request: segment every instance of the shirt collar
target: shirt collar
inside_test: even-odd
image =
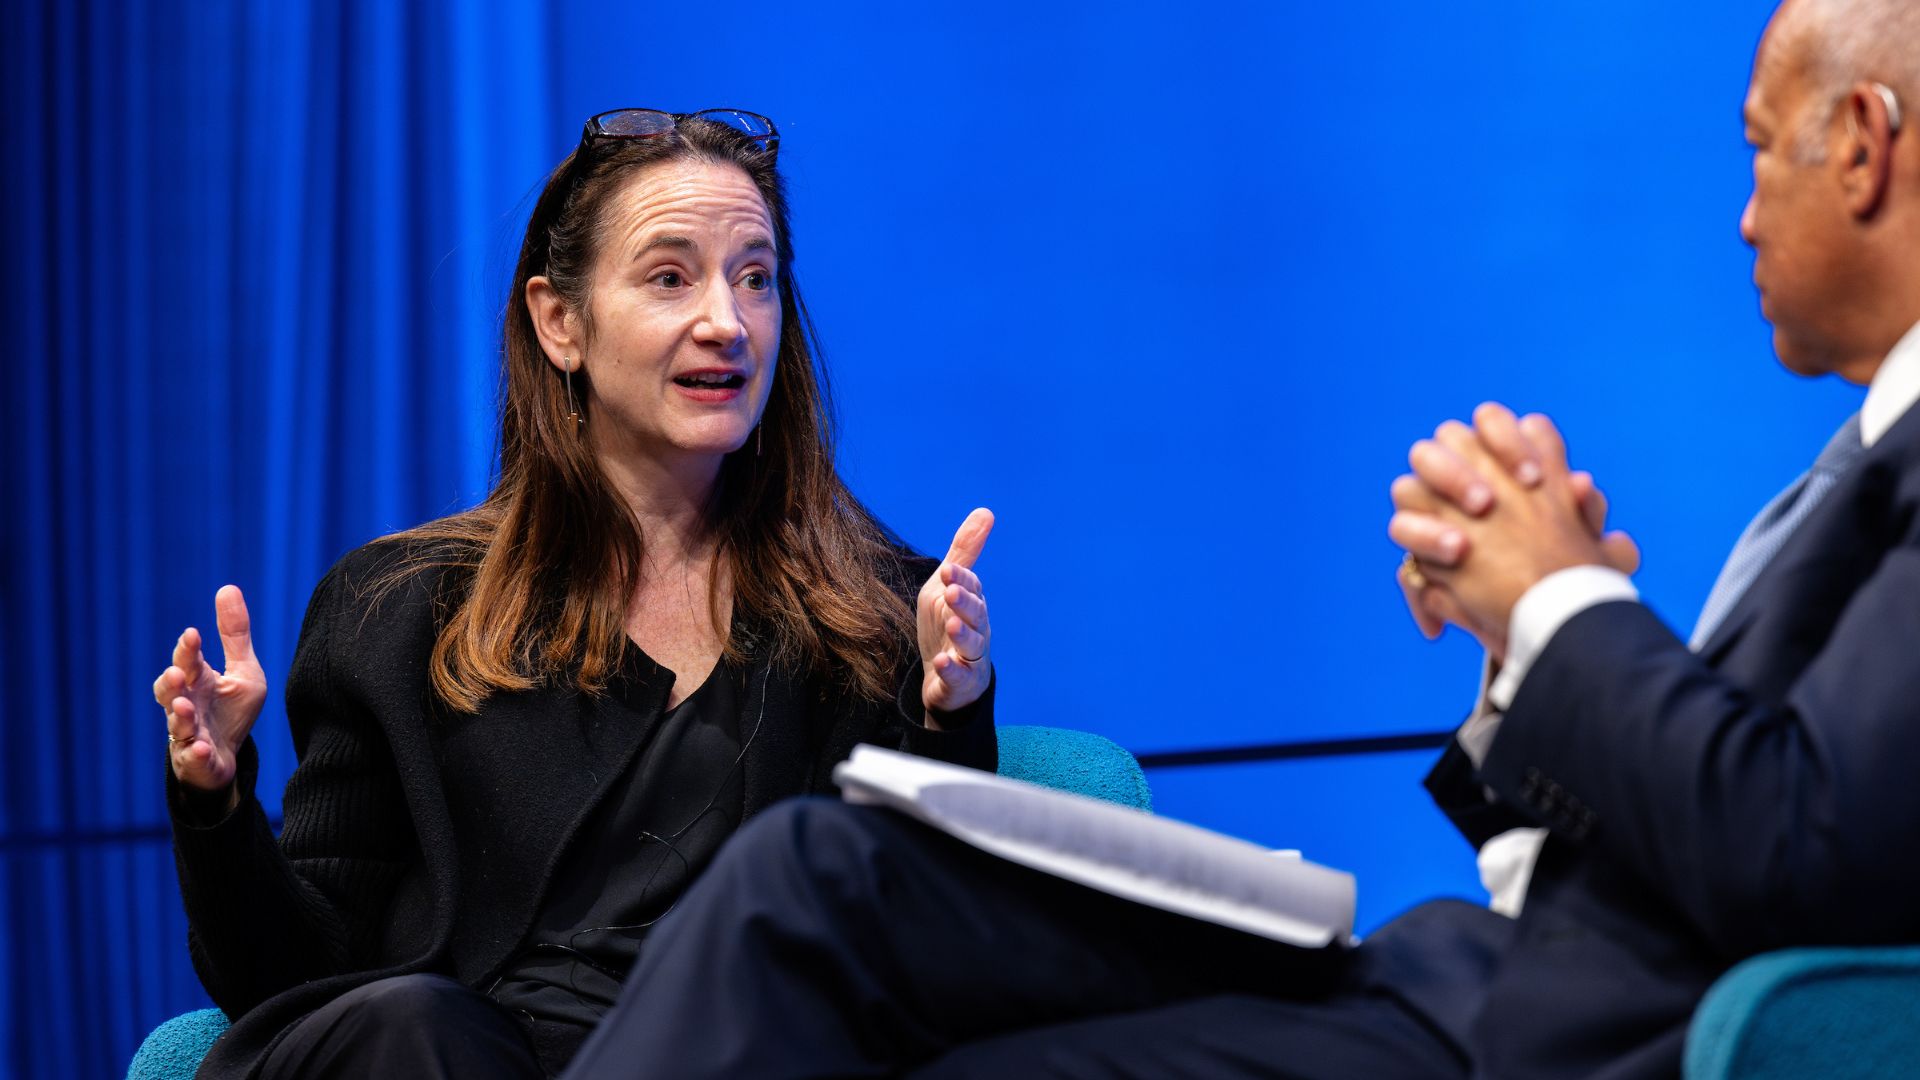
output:
[[[1916,323],[1889,352],[1872,379],[1860,413],[1860,430],[1863,447],[1870,447],[1898,421],[1920,397],[1920,323]]]

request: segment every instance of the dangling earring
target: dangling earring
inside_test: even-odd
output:
[[[568,409],[567,417],[573,424],[576,430],[584,423],[584,419],[579,412],[574,397],[571,385],[572,362],[569,356],[562,359],[565,365],[564,372],[564,378]]]
[[[761,456],[763,450],[764,436],[764,431],[762,423],[757,423],[755,431],[756,435],[756,457]]]

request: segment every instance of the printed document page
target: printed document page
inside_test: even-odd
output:
[[[834,772],[847,802],[893,807],[997,856],[1128,899],[1302,947],[1316,948],[1351,939],[1357,887],[1351,875],[1202,828],[1119,805],[877,747],[861,745]]]

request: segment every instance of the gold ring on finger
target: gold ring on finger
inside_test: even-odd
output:
[[[1417,556],[1411,552],[1407,552],[1402,561],[1401,568],[1405,575],[1408,584],[1415,590],[1421,590],[1428,586],[1429,582],[1423,571],[1423,568]]]

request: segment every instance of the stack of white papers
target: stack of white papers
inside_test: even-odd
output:
[[[863,744],[834,773],[847,802],[892,807],[1001,858],[1129,900],[1305,948],[1350,942],[1357,890],[1354,876],[1208,830],[1124,806]]]

